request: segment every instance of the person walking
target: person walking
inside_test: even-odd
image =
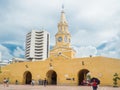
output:
[[[44,87],[45,85],[46,87],[47,83],[46,77],[43,83]]]
[[[33,87],[35,84],[35,83],[34,79],[32,79],[31,84]]]
[[[6,86],[9,87],[9,78],[7,78],[6,81]]]
[[[6,86],[7,82],[6,83],[6,78],[4,78],[3,81],[4,88]]]
[[[93,90],[97,90],[98,86],[97,87],[98,84],[95,79],[94,79],[92,83],[92,86]]]

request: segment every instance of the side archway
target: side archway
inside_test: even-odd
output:
[[[57,73],[53,70],[49,70],[46,74],[49,86],[50,85],[57,85]]]
[[[25,71],[27,72],[24,72],[23,76],[23,80],[24,84],[31,84],[32,79],[32,75],[30,71]]]
[[[87,77],[86,79],[88,72],[89,74],[89,70],[85,69],[83,69],[79,71],[78,74],[78,85],[83,85],[83,81],[87,79]]]

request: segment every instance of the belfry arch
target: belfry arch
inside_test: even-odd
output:
[[[89,70],[85,69],[83,69],[79,71],[78,74],[78,85],[82,85],[83,80],[84,80],[88,79],[86,77],[89,72]]]
[[[57,85],[57,74],[54,70],[50,70],[46,73],[48,84],[51,85]]]
[[[32,75],[30,71],[26,71],[25,73],[24,71],[23,78],[23,83],[26,84],[31,84],[32,79]]]

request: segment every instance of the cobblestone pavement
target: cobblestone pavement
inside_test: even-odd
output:
[[[5,87],[2,85],[0,85],[0,90],[91,90],[93,89],[89,86],[45,86],[47,87],[42,86],[34,85],[36,86],[26,85],[9,85],[9,87]],[[120,90],[120,87],[118,88],[109,87],[105,86],[103,86],[105,87],[101,86],[97,89],[100,90]]]

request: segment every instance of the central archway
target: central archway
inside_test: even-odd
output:
[[[86,79],[88,72],[89,74],[89,70],[85,69],[83,69],[79,71],[78,74],[78,85],[83,85],[83,81],[87,79],[87,77]]]
[[[25,72],[23,77],[25,77],[23,79],[25,84],[31,84],[32,79],[32,75],[31,72],[27,71]]]
[[[51,85],[56,85],[57,83],[57,75],[55,71],[53,70],[49,70],[46,75],[47,76],[48,84]]]

